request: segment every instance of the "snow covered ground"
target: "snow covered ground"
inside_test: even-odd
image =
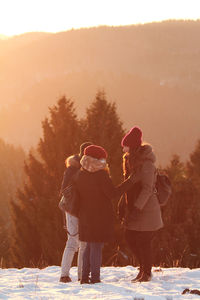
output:
[[[132,266],[122,267],[105,267],[101,269],[101,277],[102,283],[90,285],[81,285],[77,280],[77,267],[72,267],[71,272],[72,282],[67,284],[59,282],[60,272],[60,267],[56,266],[52,266],[41,270],[35,268],[11,269],[0,269],[0,299],[36,299],[40,300],[53,299],[110,299],[114,300],[123,299],[144,300],[161,299],[167,300],[182,299],[200,299],[200,295],[186,294],[182,295],[183,290],[187,288],[191,290],[194,289],[200,289],[200,269],[175,268],[163,269],[159,272],[156,272],[156,268],[153,269],[153,278],[151,282],[143,283],[131,283],[131,279],[136,276],[138,270]]]

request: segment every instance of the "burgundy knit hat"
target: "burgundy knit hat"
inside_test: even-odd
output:
[[[122,147],[127,146],[131,148],[132,149],[136,148],[140,146],[141,146],[142,140],[142,132],[140,128],[136,126],[132,128],[131,129],[124,137],[121,142],[121,145]]]
[[[87,147],[84,150],[84,155],[90,156],[97,159],[103,159],[101,158],[106,159],[107,157],[107,153],[103,147],[95,145],[91,145]]]

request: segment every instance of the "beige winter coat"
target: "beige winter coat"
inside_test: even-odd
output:
[[[155,231],[163,227],[163,223],[161,215],[161,211],[156,194],[154,193],[155,187],[156,173],[156,169],[154,164],[156,159],[154,154],[150,145],[142,145],[137,155],[135,163],[135,170],[140,181],[141,186],[139,192],[137,196],[134,200],[133,206],[133,210],[127,212],[125,220],[125,227],[130,230],[143,231]],[[134,191],[127,193],[128,202],[132,200],[130,198]],[[126,170],[126,172],[130,172],[130,170]],[[129,166],[126,164],[126,168]],[[134,208],[136,206],[136,211]]]

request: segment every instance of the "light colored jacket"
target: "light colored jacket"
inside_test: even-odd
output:
[[[163,227],[163,223],[162,219],[160,206],[156,195],[154,192],[155,189],[156,173],[155,163],[156,159],[154,154],[150,145],[142,145],[140,150],[137,156],[138,164],[136,168],[137,174],[139,176],[141,185],[141,189],[138,195],[134,201],[133,207],[135,207],[137,211],[129,211],[126,216],[125,223],[126,228],[130,230],[143,231],[155,231]],[[131,193],[127,196],[131,198]]]

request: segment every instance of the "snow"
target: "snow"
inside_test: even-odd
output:
[[[0,269],[0,299],[35,299],[33,300],[65,299],[69,300],[74,299],[109,299],[116,300],[120,299],[147,300],[162,299],[166,300],[183,299],[200,299],[199,295],[189,293],[182,295],[183,290],[187,288],[191,290],[200,288],[200,269],[176,268],[164,268],[160,270],[157,268],[153,268],[153,277],[150,282],[138,283],[131,283],[131,279],[135,277],[138,272],[137,268],[131,266],[121,267],[101,267],[101,283],[93,284],[85,284],[81,285],[77,280],[77,267],[71,268],[70,273],[72,280],[70,283],[59,283],[60,271],[60,267],[56,266],[50,266],[44,269],[30,268],[16,269],[12,268],[8,269]]]

